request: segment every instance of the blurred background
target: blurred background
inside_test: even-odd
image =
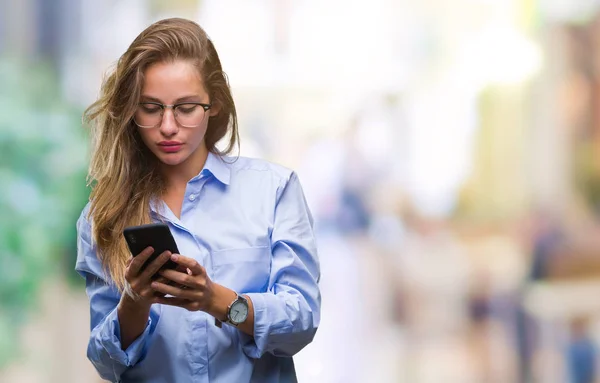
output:
[[[314,342],[295,357],[300,382],[599,382],[600,285],[600,0],[168,0],[54,0],[1,0],[0,5],[0,382],[99,382],[85,354],[89,330],[89,309],[82,279],[74,272],[76,245],[75,222],[89,195],[85,183],[88,154],[87,132],[81,123],[82,112],[96,97],[104,74],[141,30],[157,19],[175,16],[190,18],[201,24],[214,41],[230,80],[239,113],[242,155],[266,158],[297,170],[316,220],[322,268],[323,320]]]

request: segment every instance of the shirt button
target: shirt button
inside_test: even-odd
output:
[[[195,194],[191,194],[189,197],[190,202],[191,201],[194,201],[195,200],[197,196]]]

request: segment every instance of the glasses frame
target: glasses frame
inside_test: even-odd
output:
[[[212,108],[212,103],[188,102],[182,102],[170,105],[164,104],[158,102],[152,101],[138,103],[138,107],[149,104],[158,106],[161,108],[161,112],[160,117],[161,117],[160,122],[154,125],[140,125],[135,119],[135,115],[133,116],[133,120],[136,125],[141,128],[148,129],[159,127],[162,123],[164,117],[165,109],[172,109],[174,118],[177,124],[183,127],[190,128],[194,128],[202,124],[191,126],[181,124],[177,119],[176,108],[182,105],[194,105],[201,106],[204,110],[205,113]]]

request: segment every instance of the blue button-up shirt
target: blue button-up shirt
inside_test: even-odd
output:
[[[121,297],[99,262],[88,218],[89,204],[83,211],[77,223],[78,237],[78,252],[76,270],[86,279],[86,290],[90,301],[91,333],[88,348],[88,357],[102,377],[111,381],[134,382],[236,382],[295,382],[296,377],[292,356],[313,340],[320,320],[319,264],[313,229],[313,221],[296,174],[286,168],[260,160],[244,158],[224,158],[210,153],[203,170],[187,184],[180,218],[175,217],[164,202],[151,206],[153,221],[167,221],[182,255],[194,258],[205,267],[211,280],[250,297],[254,307],[254,337],[250,336],[229,325],[216,326],[214,318],[202,311],[191,312],[182,308],[157,304],[152,305],[145,331],[125,351],[121,349],[119,320],[116,307]]]

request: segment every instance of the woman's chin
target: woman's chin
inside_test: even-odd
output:
[[[182,153],[173,153],[169,154],[161,153],[162,154],[158,155],[158,159],[164,164],[170,166],[176,166],[182,163],[185,159]]]

